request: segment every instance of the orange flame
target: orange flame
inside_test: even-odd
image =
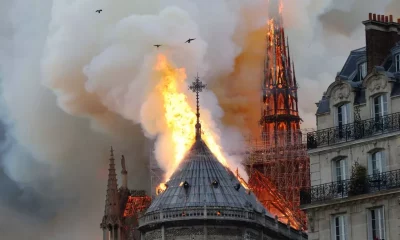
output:
[[[195,132],[196,114],[194,109],[189,104],[187,97],[182,89],[187,89],[187,85],[185,81],[186,77],[185,68],[176,68],[170,63],[168,61],[166,56],[159,54],[157,60],[155,69],[161,76],[160,82],[157,87],[158,90],[162,96],[165,113],[165,119],[173,147],[174,157],[174,162],[170,163],[168,169],[166,169],[166,179],[169,179],[195,140]],[[209,124],[202,119],[202,129],[207,133],[202,136],[203,139],[211,151],[224,166],[227,166],[227,162],[222,152],[221,148],[217,143],[216,138],[216,134],[211,131]],[[158,187],[162,190],[166,188],[165,185]]]

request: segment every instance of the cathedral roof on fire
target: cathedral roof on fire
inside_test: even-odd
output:
[[[200,207],[212,207],[236,209],[241,209],[245,211],[254,211],[272,216],[271,214],[267,213],[265,209],[252,193],[245,189],[230,170],[222,165],[212,153],[203,140],[197,139],[175,172],[166,184],[167,186],[166,190],[156,197],[145,214],[170,209],[180,209]]]

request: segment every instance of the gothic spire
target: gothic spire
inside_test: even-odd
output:
[[[119,216],[119,206],[118,187],[116,173],[115,167],[115,163],[114,154],[112,146],[111,147],[110,152],[108,177],[108,181],[106,194],[105,209],[104,218],[107,219],[112,218],[114,219]]]
[[[194,82],[193,81],[191,86],[189,86],[189,89],[196,93],[196,113],[197,121],[195,126],[196,130],[196,140],[200,140],[201,138],[201,126],[200,122],[199,101],[199,94],[206,86],[206,84],[203,84],[200,80],[198,74],[197,75]]]

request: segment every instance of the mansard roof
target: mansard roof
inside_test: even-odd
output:
[[[352,89],[355,93],[354,101],[354,105],[357,105],[366,103],[365,92],[363,85],[364,81],[358,81],[359,77],[358,65],[366,61],[366,47],[364,47],[351,51],[341,71],[337,74],[337,78],[339,78],[345,82],[351,85]],[[392,89],[391,96],[400,96],[400,72],[395,72],[394,55],[400,53],[400,41],[392,48],[390,53],[382,64],[381,66],[374,66],[374,71],[383,73],[389,78],[395,81]],[[328,97],[323,96],[321,100],[317,104],[317,110],[316,115],[320,115],[325,114],[330,112],[330,102]]]
[[[241,209],[245,211],[255,211],[261,213],[266,213],[265,209],[252,193],[245,189],[240,183],[232,172],[221,164],[212,153],[202,139],[197,139],[175,172],[167,183],[167,189],[154,199],[146,214],[169,209],[186,209],[196,207],[214,207],[232,209]]]

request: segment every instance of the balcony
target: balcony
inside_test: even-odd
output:
[[[374,118],[355,122],[336,127],[329,128],[308,133],[307,134],[307,149],[314,149],[319,147],[332,145],[340,143],[353,141],[387,133],[395,132],[400,130],[400,113],[395,113],[387,115],[378,118]]]
[[[354,196],[365,194],[375,193],[381,191],[387,190],[391,190],[396,188],[400,188],[400,169],[392,171],[384,172],[379,174],[375,174],[367,176],[364,183],[356,182],[354,180],[350,179],[313,186],[309,189],[305,189],[301,190],[300,195],[300,201],[301,205],[306,204],[312,204],[331,200],[336,199],[341,199]]]

